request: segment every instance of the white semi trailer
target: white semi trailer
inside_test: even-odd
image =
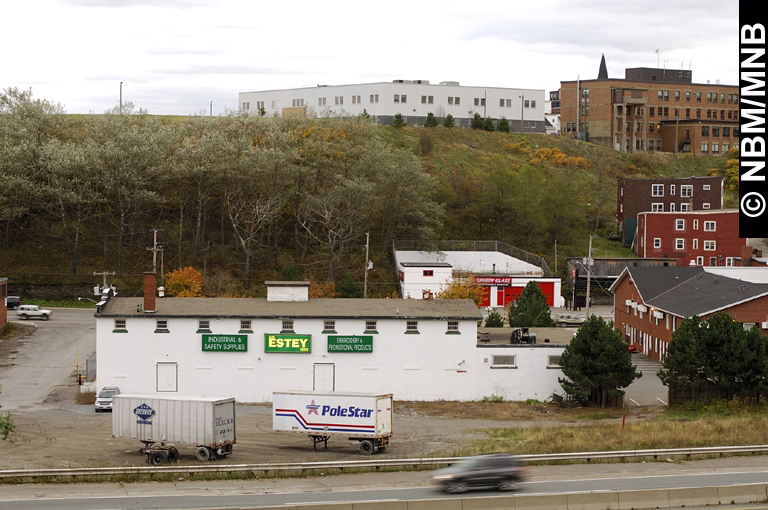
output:
[[[314,449],[320,441],[327,447],[328,438],[335,436],[347,437],[350,441],[359,441],[359,452],[364,455],[370,455],[377,451],[386,447],[393,432],[393,401],[392,394],[374,394],[300,391],[273,392],[273,431],[305,435],[312,439]]]
[[[199,461],[206,461],[231,454],[236,441],[235,426],[235,398],[208,398],[129,394],[119,394],[114,397],[112,419],[113,437],[135,439],[145,444],[140,451],[147,455],[148,463],[159,464],[178,459],[179,453],[176,444],[188,444],[196,447],[196,456]]]

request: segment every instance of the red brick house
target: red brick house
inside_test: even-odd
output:
[[[746,327],[757,325],[764,335],[768,335],[768,284],[751,282],[705,271],[703,267],[671,267],[627,267],[609,289],[614,295],[614,323],[616,328],[622,332],[627,343],[636,346],[639,351],[656,360],[662,360],[673,334],[684,319],[695,315],[704,319],[717,312],[724,312]]]
[[[739,210],[700,210],[681,212],[644,212],[638,214],[637,238],[635,244],[635,249],[640,257],[677,259],[677,266],[731,266],[740,265],[742,250],[747,244],[747,239],[738,237],[739,229]]]
[[[618,231],[622,235],[625,246],[631,245],[635,237],[637,225],[637,215],[642,212],[666,212],[723,209],[723,177],[699,177],[693,176],[683,178],[654,178],[622,179],[618,181],[617,190],[617,215]]]

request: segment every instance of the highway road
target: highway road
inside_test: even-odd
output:
[[[194,482],[155,484],[109,484],[0,486],[0,509],[19,509],[60,510],[246,508],[292,504],[375,501],[397,501],[431,499],[484,498],[501,495],[495,491],[475,491],[461,495],[449,495],[437,490],[431,483],[428,472],[375,473],[278,480],[274,479],[216,482]],[[518,494],[542,494],[692,487],[703,487],[767,482],[768,478],[768,464],[764,457],[743,457],[741,460],[730,459],[724,468],[721,462],[709,461],[693,462],[687,465],[669,465],[654,462],[654,466],[640,464],[532,467],[529,479]],[[752,508],[767,509],[768,504],[732,506],[728,508]],[[662,474],[649,474],[657,471]]]
[[[86,360],[96,349],[96,325],[94,317],[95,309],[60,309],[54,308],[52,317],[49,321],[37,320],[18,321],[25,324],[34,324],[37,328],[36,332],[24,340],[25,346],[7,361],[10,365],[2,370],[0,402],[3,412],[42,407],[50,393],[60,386],[71,385],[78,363],[83,374]],[[14,312],[9,310],[9,320],[17,320]]]

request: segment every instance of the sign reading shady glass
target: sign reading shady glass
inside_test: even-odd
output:
[[[214,334],[202,334],[202,352],[247,352],[247,335],[236,335]]]
[[[342,352],[365,353],[373,353],[373,337],[367,335],[365,336],[328,336],[328,352]]]

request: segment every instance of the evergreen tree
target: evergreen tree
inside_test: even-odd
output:
[[[491,310],[484,323],[484,327],[488,327],[499,328],[503,327],[505,322],[503,316],[499,312],[495,310]]]
[[[606,404],[610,396],[618,394],[621,388],[625,388],[642,375],[631,362],[631,356],[622,338],[621,333],[613,328],[613,322],[607,323],[600,317],[593,315],[580,327],[576,335],[565,349],[560,361],[565,378],[559,378],[559,382],[565,391],[581,400],[587,400],[592,396],[603,408]]]
[[[492,119],[487,117],[483,120],[483,129],[486,131],[494,131],[495,129],[494,123]]]
[[[443,124],[444,127],[450,128],[455,127],[455,122],[454,117],[450,114],[448,114],[445,118]]]
[[[663,385],[694,391],[704,382],[703,369],[704,363],[703,356],[699,349],[699,337],[702,321],[697,315],[682,321],[667,348],[663,361],[663,367],[657,374]]]
[[[509,305],[508,318],[510,327],[556,327],[555,321],[551,318],[549,306],[543,293],[537,282],[530,280],[526,286],[518,299]]]
[[[484,126],[484,121],[483,117],[478,113],[475,113],[471,121],[470,126],[473,129],[482,129]]]
[[[347,273],[342,280],[336,283],[335,290],[339,293],[341,298],[363,298],[363,289],[358,283],[354,281],[349,273]]]
[[[393,120],[393,124],[392,125],[396,128],[400,128],[405,126],[406,124],[403,117],[401,113],[396,113]]]
[[[438,124],[437,119],[433,113],[429,112],[427,115],[425,122],[425,127],[437,127]]]
[[[499,120],[498,125],[498,131],[503,132],[509,133],[510,131],[510,125],[508,120],[504,117],[503,117]]]

